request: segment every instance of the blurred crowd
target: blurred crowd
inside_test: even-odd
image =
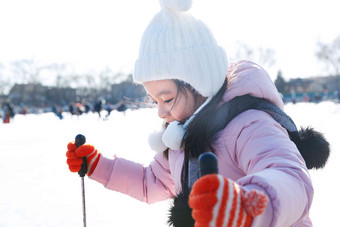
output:
[[[126,110],[130,109],[135,111],[136,109],[150,107],[150,105],[146,103],[138,102],[131,102],[122,100],[115,104],[109,103],[104,99],[101,99],[96,102],[92,103],[84,101],[80,102],[70,102],[60,105],[50,105],[52,106],[45,105],[38,107],[22,105],[14,105],[9,102],[3,102],[0,108],[0,118],[3,123],[10,123],[17,114],[23,114],[21,115],[30,114],[38,114],[51,112],[55,114],[59,119],[63,119],[67,115],[76,116],[80,116],[84,114],[92,113],[96,113],[100,119],[107,120],[109,117],[112,111],[116,111],[121,112],[125,115]]]
[[[340,89],[332,92],[329,92],[326,88],[324,91],[320,92],[300,93],[293,91],[289,94],[282,95],[282,98],[285,104],[290,102],[294,103],[301,102],[311,102],[316,103],[324,101],[332,101],[338,103],[340,102]]]
[[[88,102],[84,100],[80,102],[66,102],[61,105],[45,105],[38,107],[22,105],[14,105],[9,102],[3,102],[0,108],[0,119],[4,124],[10,123],[16,114],[38,114],[50,112],[54,113],[59,119],[63,119],[67,115],[76,116],[80,116],[84,114],[92,113],[96,113],[100,119],[107,120],[109,117],[112,111],[116,111],[121,112],[125,115],[126,109],[135,110],[141,108],[149,108],[153,106],[149,102],[145,100],[141,101],[131,100],[122,100],[117,103],[109,103],[104,99],[100,99],[96,102]],[[283,103],[312,102],[316,103],[324,101],[332,101],[340,104],[340,91],[328,92],[326,89],[324,92],[316,93],[298,93],[292,92],[287,95],[282,95]]]

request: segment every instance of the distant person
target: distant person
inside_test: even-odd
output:
[[[20,114],[26,115],[27,113],[27,107],[25,106],[24,105],[21,109]]]
[[[93,111],[96,113],[98,113],[99,118],[101,118],[101,112],[103,107],[102,106],[104,102],[103,100],[99,100],[99,101],[95,103]]]
[[[320,142],[326,145],[317,151],[316,146],[307,147],[307,156],[302,156],[303,150],[299,151],[296,144],[291,140],[288,132],[300,140],[298,132],[292,121],[283,112],[284,104],[267,72],[259,65],[250,61],[242,60],[229,64],[225,51],[217,43],[208,27],[185,11],[191,7],[191,0],[161,0],[161,10],[152,20],[143,35],[140,47],[139,57],[136,62],[133,76],[134,82],[142,83],[146,92],[156,106],[158,115],[163,121],[164,126],[160,132],[151,135],[149,141],[152,148],[157,151],[152,162],[147,166],[118,157],[106,158],[93,145],[87,144],[77,147],[73,141],[68,144],[66,156],[70,171],[77,172],[81,169],[82,157],[87,159],[87,177],[103,184],[106,188],[126,194],[149,204],[175,197],[171,210],[169,222],[174,226],[194,226],[208,227],[233,226],[237,226],[284,227],[292,226],[307,227],[312,226],[309,214],[314,192],[308,168],[314,168],[314,160],[320,168],[324,165],[329,153],[327,142],[318,134]],[[287,120],[294,129],[280,124],[266,111],[249,108],[238,114],[228,123],[228,117],[240,107],[252,104],[246,100],[261,101],[282,114],[280,120]],[[215,153],[218,159],[219,173],[207,175],[198,179],[199,174],[197,160],[200,155],[209,151]],[[242,102],[238,101],[240,97],[246,97]],[[131,138],[132,143],[137,138]]]
[[[322,96],[322,100],[328,100],[329,98],[329,93],[327,88],[326,86],[323,90]]]
[[[105,111],[106,109],[107,113],[105,117],[105,121],[106,120],[110,117],[110,115],[113,109],[112,105],[109,103],[107,103],[106,106]]]
[[[90,107],[89,103],[86,102],[84,103],[85,113],[88,113],[90,111]]]
[[[63,118],[62,112],[61,108],[57,107],[59,106],[53,105],[52,107],[52,111],[61,121]]]
[[[303,96],[303,101],[305,102],[309,102],[310,99],[308,94],[306,93],[304,93]]]
[[[72,102],[69,102],[68,106],[70,114],[73,115],[75,114],[74,105]]]
[[[82,104],[78,102],[77,104],[76,102],[76,113],[78,116],[83,114],[85,112],[85,108]]]
[[[314,96],[314,102],[317,103],[321,102],[322,100],[322,96],[320,92],[316,92]]]
[[[115,109],[119,112],[123,112],[124,114],[124,116],[127,109],[127,107],[124,101],[122,99],[119,103],[117,108]]]
[[[296,94],[295,90],[292,90],[291,93],[291,100],[293,104],[296,104],[297,100]]]
[[[14,118],[15,114],[14,110],[11,104],[7,102],[6,101],[3,105],[3,123],[10,123],[11,119]]]

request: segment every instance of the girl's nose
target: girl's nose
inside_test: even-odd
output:
[[[169,115],[169,111],[165,108],[161,106],[158,106],[158,116],[163,119],[167,117]]]

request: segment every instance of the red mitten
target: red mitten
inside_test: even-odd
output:
[[[86,157],[87,161],[87,175],[90,176],[93,172],[99,160],[101,154],[97,151],[93,145],[85,144],[79,147],[76,146],[74,141],[68,144],[67,147],[66,158],[67,156],[67,163],[71,172],[79,172],[81,168],[82,161],[82,157]]]
[[[224,178],[222,175],[210,174],[202,177],[196,181],[189,196],[189,205],[193,210],[192,215],[195,221],[195,227],[207,227],[211,226],[218,227],[226,226],[249,227],[251,224],[254,217],[263,213],[267,205],[268,201],[267,197],[263,193],[256,190],[252,190],[246,193],[244,193],[239,185],[235,182],[229,179]]]

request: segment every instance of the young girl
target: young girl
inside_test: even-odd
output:
[[[248,95],[266,100],[283,110],[284,105],[274,85],[265,70],[255,63],[244,60],[229,65],[225,52],[216,42],[210,31],[204,24],[185,12],[191,7],[191,1],[160,0],[161,10],[153,19],[144,33],[141,43],[139,57],[135,64],[134,81],[143,84],[147,93],[158,109],[158,116],[164,120],[164,130],[150,136],[150,143],[152,148],[158,151],[149,166],[145,167],[139,164],[120,158],[108,159],[98,152],[94,146],[86,144],[77,148],[74,142],[68,143],[67,162],[72,172],[79,172],[83,157],[87,157],[88,177],[102,183],[106,188],[127,194],[141,201],[151,203],[172,198],[182,193],[190,193],[189,201],[195,226],[256,226],[295,227],[312,226],[309,216],[313,195],[313,188],[306,164],[295,144],[290,138],[286,129],[266,112],[253,109],[246,110],[235,117],[228,123],[224,123],[228,113],[222,114],[219,110],[225,104],[236,97]],[[198,175],[196,162],[199,155],[207,151],[215,153],[218,159],[219,173],[205,176],[196,181],[192,176]],[[177,227],[181,224],[171,223]]]

